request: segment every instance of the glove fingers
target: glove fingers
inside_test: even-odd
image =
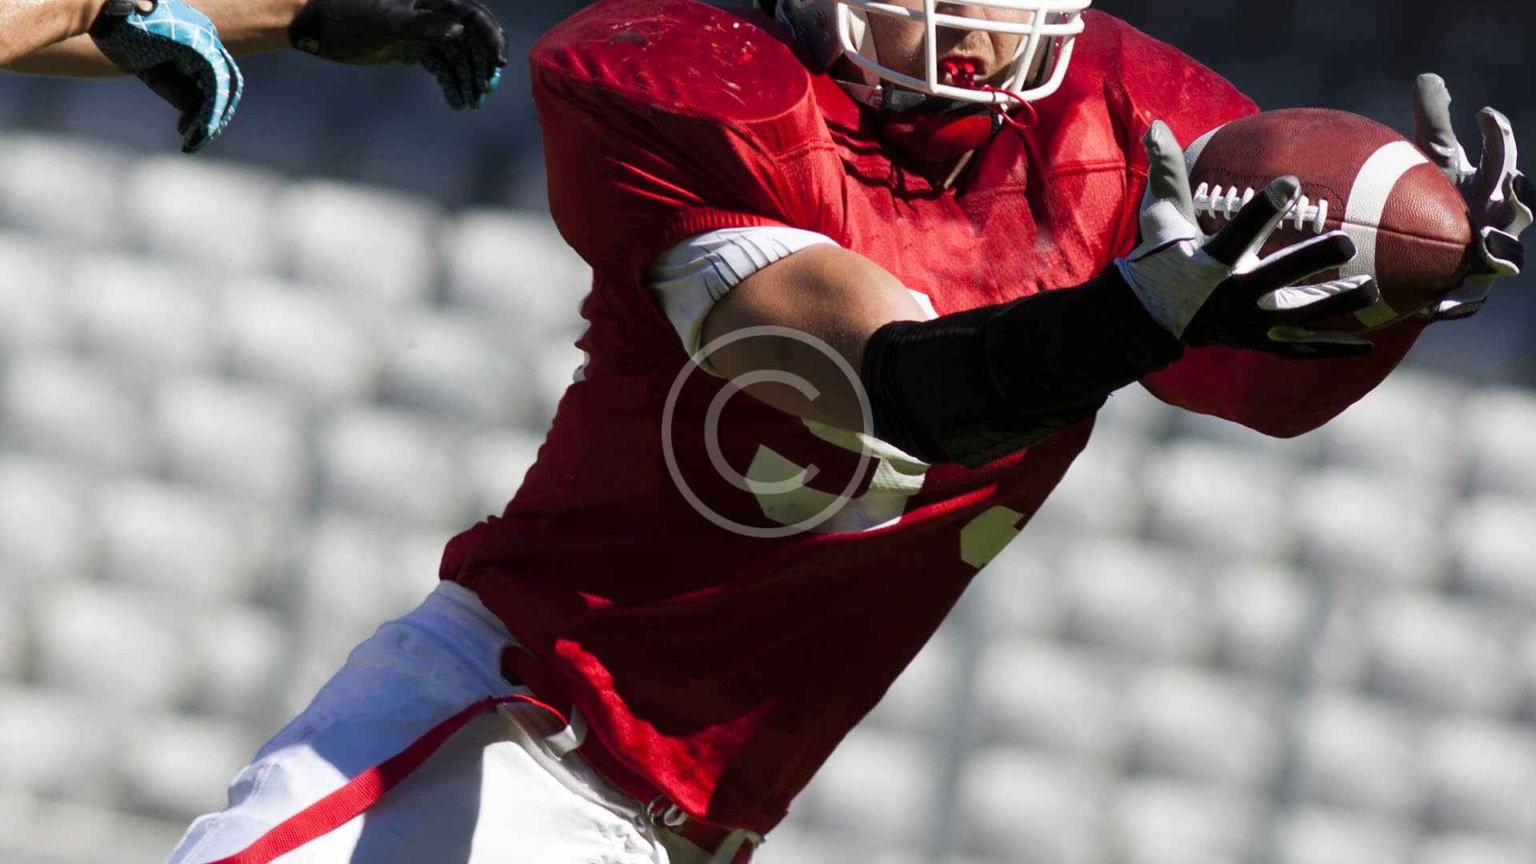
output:
[[[1470,174],[1472,169],[1454,131],[1450,112],[1451,96],[1444,81],[1438,74],[1426,73],[1418,77],[1414,88],[1413,111],[1415,143],[1453,182],[1460,182],[1463,175]]]
[[[1224,265],[1234,267],[1246,256],[1256,253],[1285,216],[1297,203],[1300,193],[1300,183],[1294,176],[1287,176],[1275,180],[1251,201],[1204,247],[1207,254]]]
[[[1502,277],[1512,277],[1520,275],[1525,265],[1525,255],[1522,243],[1512,235],[1494,228],[1485,228],[1481,233],[1481,260],[1475,269],[1486,271],[1486,275],[1494,275]]]
[[[1297,359],[1324,359],[1360,357],[1370,353],[1374,347],[1370,341],[1354,334],[1332,331],[1314,331],[1299,327],[1279,326],[1270,329],[1268,334],[1272,352]]]
[[[1335,231],[1286,248],[1266,258],[1253,270],[1242,277],[1243,281],[1256,286],[1266,292],[1303,282],[1316,274],[1341,267],[1353,260],[1357,253],[1356,243],[1342,231]]]
[[[219,116],[217,125],[213,132],[211,137],[216,137],[223,133],[233,119],[243,94],[243,74],[232,56],[221,43],[220,53],[225,63],[225,68],[228,79],[226,86],[227,98],[222,112]]]
[[[1504,179],[1503,191],[1504,207],[1508,215],[1503,226],[1505,233],[1512,235],[1517,240],[1534,222],[1532,206],[1536,203],[1536,197],[1532,196],[1532,189],[1524,174],[1517,170]]]
[[[1143,209],[1149,209],[1154,201],[1170,201],[1191,224],[1197,224],[1198,216],[1194,206],[1183,150],[1169,127],[1162,120],[1154,121],[1143,141],[1149,161],[1147,198]]]
[[[481,4],[472,0],[464,0],[464,9],[466,28],[465,42],[469,50],[474,91],[474,100],[470,107],[478,108],[499,85],[501,70],[507,63],[505,34],[493,15]]]
[[[179,111],[185,123],[196,117],[204,102],[203,92],[194,79],[181,73],[174,62],[167,62],[143,72],[138,77],[155,93]],[[184,131],[178,125],[178,132]]]
[[[194,76],[190,77],[203,94],[198,110],[185,129],[182,150],[186,153],[191,153],[201,148],[211,136],[211,128],[216,125],[224,107],[224,103],[218,94],[219,90],[215,72],[201,63]]]
[[[502,27],[492,13],[483,4],[471,1],[469,15],[473,30],[481,36],[492,66],[499,68],[506,66],[508,62],[506,37]]]
[[[1438,322],[1460,320],[1472,317],[1480,311],[1485,301],[1481,300],[1469,301],[1448,300],[1441,300],[1435,307],[1430,316],[1431,322]]]
[[[1510,192],[1514,200],[1518,201],[1525,209],[1527,213],[1536,209],[1536,184],[1521,172],[1517,171],[1510,181]]]
[[[1480,159],[1475,178],[1467,194],[1476,211],[1478,207],[1486,208],[1485,212],[1474,212],[1474,217],[1487,220],[1482,224],[1488,224],[1504,215],[1497,213],[1507,181],[1517,170],[1518,150],[1510,122],[1503,114],[1491,108],[1484,108],[1477,117],[1482,139]]]
[[[444,12],[426,12],[414,16],[403,25],[399,36],[406,40],[433,43],[461,37],[466,29],[457,16]]]
[[[440,49],[430,53],[420,62],[432,74],[439,84],[449,105],[455,110],[462,110],[467,105],[464,95],[464,88],[459,79],[460,72],[457,65],[445,57],[445,51]]]
[[[1295,286],[1279,289],[1260,298],[1259,306],[1270,314],[1270,320],[1276,325],[1302,326],[1338,315],[1346,315],[1361,311],[1377,303],[1381,297],[1379,286],[1371,277],[1362,276],[1318,285]]]

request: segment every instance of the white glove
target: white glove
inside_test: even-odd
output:
[[[1533,189],[1518,168],[1518,149],[1509,119],[1493,108],[1485,108],[1477,115],[1483,143],[1479,166],[1473,166],[1455,134],[1449,109],[1452,100],[1443,78],[1434,74],[1423,74],[1416,80],[1413,109],[1416,144],[1462,192],[1470,210],[1479,256],[1464,284],[1422,313],[1433,320],[1447,320],[1467,317],[1478,312],[1498,278],[1518,275],[1525,264],[1520,236],[1532,223]]]
[[[1191,346],[1219,345],[1263,351],[1296,358],[1355,356],[1371,351],[1371,342],[1353,334],[1317,331],[1309,327],[1327,318],[1364,309],[1377,301],[1380,291],[1369,276],[1312,285],[1290,287],[1318,273],[1340,267],[1355,257],[1356,249],[1349,237],[1339,230],[1299,243],[1260,260],[1259,251],[1300,198],[1300,183],[1293,177],[1280,178],[1254,197],[1216,235],[1207,237],[1199,227],[1182,149],[1166,124],[1155,121],[1144,140],[1149,160],[1149,181],[1140,216],[1142,245],[1116,264],[1148,312],[1167,330]]]

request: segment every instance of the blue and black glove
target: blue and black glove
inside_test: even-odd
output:
[[[150,11],[141,11],[137,0],[108,0],[87,32],[104,55],[120,69],[143,80],[149,87],[181,112],[176,129],[183,137],[183,152],[192,153],[222,133],[236,112],[244,82],[238,66],[220,41],[216,27],[205,15],[181,0],[148,0]]]
[[[298,50],[338,63],[365,65],[400,63],[422,66],[437,79],[450,106],[456,110],[479,107],[497,87],[507,62],[505,34],[490,10],[475,0],[310,0],[295,17],[290,29],[290,43]]]

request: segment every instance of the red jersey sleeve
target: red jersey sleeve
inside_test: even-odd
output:
[[[1255,352],[1221,348],[1189,349],[1178,363],[1142,381],[1151,392],[1164,401],[1190,411],[1222,417],[1270,435],[1289,438],[1320,427],[1371,391],[1398,365],[1415,342],[1424,325],[1411,320],[1366,335],[1377,346],[1371,354],[1360,359],[1298,361]],[[1218,126],[1258,111],[1258,107],[1224,78],[1175,49],[1106,16],[1096,16],[1089,25],[1119,28],[1118,38],[1103,41],[1119,53],[1112,65],[1119,67],[1120,92],[1110,95],[1123,109],[1133,140],[1130,207],[1140,203],[1146,184],[1146,158],[1138,143],[1154,119],[1167,121],[1180,142],[1186,145]]]
[[[646,270],[666,249],[685,238],[716,229],[784,224],[818,231],[816,214],[796,180],[794,155],[826,137],[806,70],[764,16],[749,12],[733,13],[689,0],[604,0],[565,21],[537,44],[530,55],[532,88],[544,139],[551,213],[565,239],[601,276],[624,284],[643,285]]]

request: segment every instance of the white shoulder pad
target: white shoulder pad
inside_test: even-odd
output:
[[[685,348],[691,356],[698,353],[702,321],[715,303],[743,281],[770,265],[812,246],[836,243],[820,233],[785,227],[772,226],[718,230],[693,237],[669,249],[652,267],[649,274],[649,286],[656,294],[663,310],[681,338]],[[708,372],[714,372],[706,362],[700,365]]]

